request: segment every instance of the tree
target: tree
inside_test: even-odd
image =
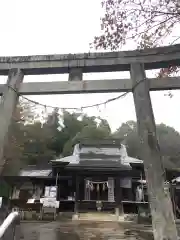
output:
[[[178,29],[180,22],[180,4],[179,0],[161,0],[157,1],[145,0],[102,0],[102,6],[104,10],[104,14],[101,20],[101,27],[102,33],[94,38],[94,46],[98,49],[107,49],[116,50],[120,48],[131,40],[137,44],[137,48],[143,49],[145,48],[149,48],[161,45],[166,37],[170,36],[173,30]],[[169,75],[173,72],[177,72],[179,68],[176,66],[169,66],[169,67],[160,71],[159,75],[160,77]],[[176,43],[180,38],[180,36],[177,32],[177,34],[171,43],[172,44]]]
[[[161,153],[164,158],[164,159],[168,159],[174,166],[179,167],[180,165],[180,160],[179,162],[180,156],[180,148],[179,150],[180,142],[180,134],[173,128],[161,123],[156,126],[157,130],[157,134],[161,151]],[[129,121],[127,122],[122,124],[116,131],[113,135],[113,137],[123,139],[127,147],[128,154],[133,157],[138,158],[140,157],[140,145],[138,139],[137,126],[135,121]]]
[[[174,128],[167,126],[164,124],[159,124],[161,125],[157,125],[157,134],[158,134],[161,151],[163,156],[170,160],[173,165],[178,168],[180,167],[180,148],[179,150],[180,142],[180,134]]]
[[[21,109],[19,105],[16,109],[16,110],[11,126],[10,126],[4,151],[4,158],[5,162],[2,174],[5,175],[16,175],[19,169],[20,169],[21,163],[20,158],[21,160],[23,149],[23,133],[21,130],[22,125],[21,117],[23,117],[21,113]]]
[[[53,127],[50,123],[51,116],[48,117],[46,123],[43,125],[38,119],[40,115],[36,114],[32,107],[28,102],[20,101],[14,113],[11,126],[8,135],[8,139],[7,143],[5,147],[5,153],[4,157],[5,161],[3,172],[4,175],[17,175],[20,169],[30,164],[37,164],[40,162],[47,162],[52,159],[56,156],[56,152],[53,145],[55,141],[57,124],[55,120]],[[51,114],[54,116],[54,112]]]
[[[22,161],[21,162],[22,158],[24,149],[24,127],[27,122],[32,122],[34,117],[34,112],[33,112],[30,104],[24,101],[20,100],[13,114],[13,117],[11,125],[9,129],[8,135],[6,141],[4,154],[4,158],[5,162],[2,175],[16,175],[21,167],[24,165]]]
[[[16,109],[10,131],[9,132],[8,143],[6,144],[4,175],[17,175],[20,168],[22,168],[28,165],[47,164],[49,160],[62,156],[70,155],[73,151],[73,147],[76,143],[84,138],[96,139],[100,139],[109,137],[111,133],[110,127],[107,121],[104,119],[94,117],[90,117],[84,114],[71,113],[66,111],[64,111],[60,117],[57,109],[47,116],[44,123],[40,122],[40,117],[28,102],[21,102]]]
[[[89,117],[86,115],[72,115],[68,114],[69,120],[72,117],[71,121],[69,121],[67,121],[67,115],[64,122],[65,125],[63,130],[62,128],[62,131],[66,130],[66,135],[70,130],[69,138],[67,142],[65,143],[63,151],[63,156],[66,156],[71,154],[73,150],[73,146],[80,141],[84,139],[102,139],[110,137],[111,133],[111,130],[109,125],[107,121],[104,119],[98,118],[100,119],[96,119],[96,117]],[[80,118],[79,120],[76,118]]]
[[[128,155],[130,155],[132,157],[139,158],[140,156],[140,147],[138,139],[137,128],[136,122],[132,121],[128,121],[128,122],[122,124],[116,131],[113,135],[114,139],[115,138],[123,139],[125,144],[127,147]]]
[[[73,145],[72,140],[76,135],[76,134],[80,132],[84,126],[84,125],[88,124],[88,121],[91,121],[89,117],[83,116],[81,114],[66,112],[68,111],[64,111],[62,116],[61,119],[62,123],[61,130],[59,134],[59,136],[61,139],[61,144],[62,152],[61,150],[62,156],[66,156],[71,154],[73,150]],[[81,120],[84,118],[84,121]]]
[[[29,124],[24,126],[23,130],[24,134],[23,154],[21,160],[26,163],[35,165],[39,163],[48,163],[48,161],[53,159],[56,157],[56,153],[54,149],[51,149],[47,144],[51,145],[52,138],[53,134],[52,133],[46,126],[44,127],[41,122],[38,122],[38,121],[33,124]]]
[[[179,25],[180,21],[180,2],[177,0],[162,0],[158,1],[144,0],[102,0],[102,6],[104,10],[104,15],[101,20],[102,35],[95,37],[94,43],[97,48],[99,48],[115,50],[119,48],[123,45],[127,43],[127,40],[132,39],[137,42],[137,46],[140,48],[147,48],[157,46],[161,44],[165,37],[172,33],[173,29]],[[176,40],[180,37],[179,35]]]
[[[61,153],[63,148],[62,143],[62,134],[60,134],[60,132],[59,128],[61,127],[60,124],[60,116],[58,112],[58,109],[55,109],[52,113],[48,115],[47,119],[43,126],[43,129],[47,129],[45,130],[48,131],[49,137],[47,144],[48,148],[52,150],[56,153],[56,157],[57,156]]]

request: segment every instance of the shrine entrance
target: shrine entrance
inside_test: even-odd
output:
[[[91,182],[90,185],[91,183],[90,190],[90,200],[101,201],[108,201],[108,183],[106,182]]]
[[[103,180],[92,179],[92,178],[90,179],[85,179],[85,200],[92,201],[107,201],[105,202],[112,201],[113,203],[114,199],[114,180],[110,178],[107,179],[102,181]],[[111,199],[110,197],[111,195]]]

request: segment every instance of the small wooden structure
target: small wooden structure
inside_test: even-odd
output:
[[[95,141],[91,142],[85,141],[75,146],[73,155],[57,160],[52,161],[53,176],[57,175],[60,182],[58,186],[58,199],[60,202],[60,211],[67,211],[68,208],[75,212],[76,216],[79,212],[88,211],[107,211],[114,212],[118,217],[123,214],[123,208],[122,203],[123,197],[133,197],[132,188],[132,178],[138,179],[140,175],[140,171],[132,169],[132,168],[128,162],[128,156],[122,156],[122,147],[119,140],[105,140],[103,141]],[[134,161],[138,161],[138,159],[134,159]],[[63,177],[64,181],[60,179]],[[140,159],[139,162],[143,162]]]

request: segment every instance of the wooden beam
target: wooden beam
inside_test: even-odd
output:
[[[163,166],[160,151],[159,145],[157,140],[155,122],[152,107],[149,91],[149,83],[146,79],[144,68],[143,64],[136,63],[131,65],[131,76],[133,84],[134,89],[133,93],[137,118],[137,123],[141,148],[141,157],[144,161],[144,166],[148,189],[148,193],[151,210],[154,240],[177,240],[177,233],[173,211],[169,191],[165,191],[164,185],[165,179],[165,170]]]
[[[123,92],[127,91],[128,92],[132,91],[132,81],[129,79],[113,79],[109,80],[99,80],[77,81],[70,81],[48,82],[33,82],[21,83],[19,93],[23,95],[38,95],[59,94],[63,94],[96,93],[104,93]],[[154,78],[148,79],[151,91],[164,90],[169,90],[180,89],[180,77],[169,77],[160,79]],[[4,84],[0,84],[0,96],[3,93],[5,86]]]
[[[16,105],[18,98],[18,97],[15,91],[19,92],[18,91],[24,75],[23,74],[19,69],[12,69],[9,73],[9,74],[6,86],[4,88],[4,92],[2,98],[2,100],[0,106],[0,175],[1,175],[4,169],[4,163],[5,165],[4,158],[4,148],[8,135],[9,128],[11,124],[12,118]]]
[[[112,52],[90,53],[77,54],[53,55],[41,55],[29,56],[7,57],[0,57],[0,75],[7,75],[10,69],[15,68],[22,69],[24,73],[28,75],[47,74],[68,73],[70,68],[82,68],[82,72],[104,72],[121,71],[125,71],[130,70],[130,64],[135,63],[144,63],[146,69],[155,69],[163,67],[167,67],[172,64],[176,65],[180,65],[180,45],[175,45],[173,46],[163,47],[141,50],[130,51]]]
[[[75,197],[74,210],[75,216],[73,217],[77,220],[79,217],[79,199],[80,201],[79,196],[80,191],[79,187],[80,181],[80,177],[81,176],[77,175],[76,174],[75,179],[76,185],[75,183],[76,187]]]
[[[114,178],[115,182],[115,203],[116,201],[115,214],[118,222],[121,216],[122,217],[124,215],[123,208],[122,199],[123,201],[122,197],[123,199],[122,192],[122,188],[120,183],[121,179],[119,176]]]

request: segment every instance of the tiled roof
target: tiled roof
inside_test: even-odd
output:
[[[104,164],[104,166],[111,164],[117,163],[125,165],[129,165],[131,163],[143,163],[143,161],[135,158],[129,157],[127,153],[126,148],[125,146],[121,144],[118,148],[117,145],[108,147],[97,147],[85,146],[79,147],[79,143],[76,146],[75,144],[73,155],[59,159],[57,159],[53,162],[69,162],[70,166],[72,164],[77,164],[82,165],[84,161],[91,160],[91,164],[93,164],[93,166],[97,166],[98,163]]]
[[[71,164],[78,164],[80,160],[78,156],[72,155],[58,159],[51,161],[54,162],[69,162]]]
[[[102,160],[96,159],[91,160],[87,159],[89,160],[85,160],[78,162],[80,163],[73,166],[86,167],[90,167],[94,168],[92,167],[99,168],[120,168],[126,170],[131,170],[131,167],[127,165],[121,164],[120,161],[113,161],[109,159],[107,162],[107,160],[103,160],[102,158]],[[69,164],[68,166],[70,166]]]
[[[52,171],[51,169],[41,170],[37,169],[31,170],[32,169],[27,170],[27,169],[25,170],[21,170],[19,174],[19,176],[35,177],[43,177],[50,176],[50,175]]]
[[[100,148],[96,147],[84,147],[80,149],[80,154],[92,154],[90,153],[97,154],[112,155],[119,157],[120,155],[120,148],[114,147],[115,148],[99,147]]]

